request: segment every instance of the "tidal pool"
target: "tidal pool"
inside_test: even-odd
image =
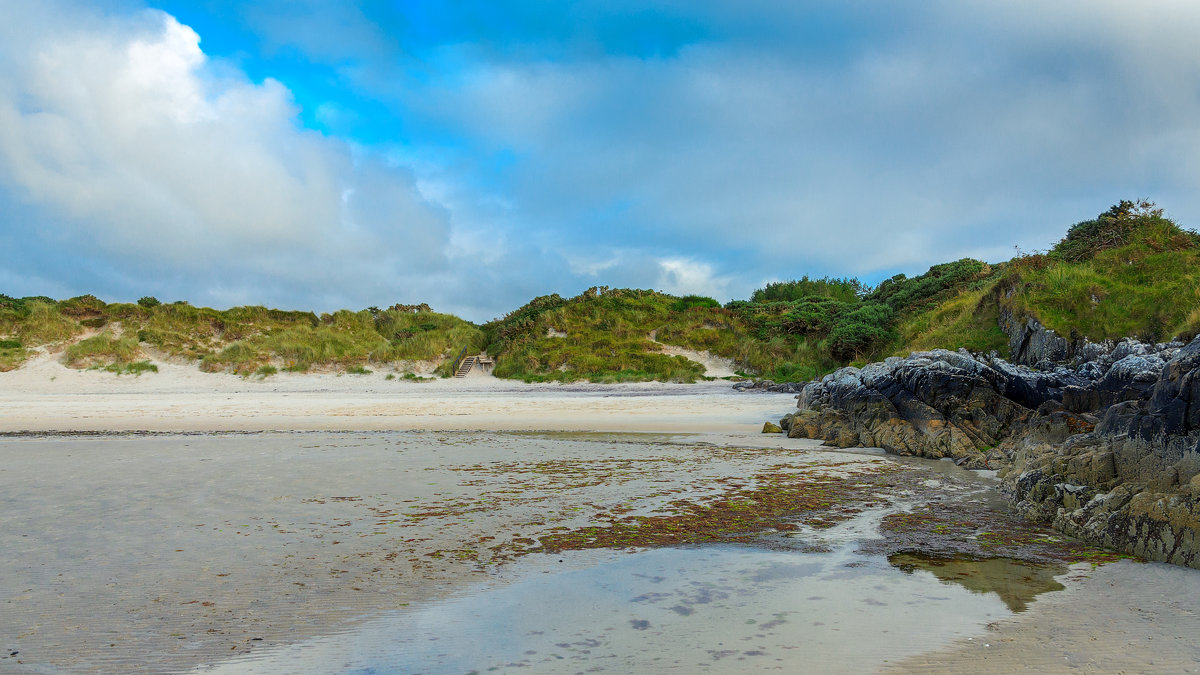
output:
[[[199,670],[210,673],[324,672],[333,673],[458,673],[518,670],[525,672],[737,672],[775,670],[787,672],[865,672],[982,632],[986,623],[1011,615],[1014,596],[1027,603],[1038,593],[1055,589],[1046,576],[1066,572],[1066,567],[1044,568],[1008,561],[954,561],[951,568],[910,555],[891,565],[886,557],[859,555],[852,544],[824,553],[719,545],[647,550],[635,553],[573,552],[561,555],[532,555],[517,563],[503,581],[483,583],[445,600],[379,616],[350,631],[241,657]]]

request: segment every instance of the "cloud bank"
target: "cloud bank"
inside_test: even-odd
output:
[[[1200,224],[1200,61],[1192,36],[1200,33],[1200,6],[1188,2],[1061,1],[1052,7],[1019,1],[913,2],[720,3],[468,3],[390,7],[349,3],[156,2],[157,9],[89,9],[87,5],[6,3],[0,53],[0,293],[68,295],[90,292],[126,300],[149,294],[209,304],[259,303],[319,309],[421,301],[482,321],[543,293],[573,294],[593,284],[742,298],[766,281],[808,275],[856,275],[871,281],[966,255],[993,260],[1052,244],[1071,225],[1123,198],[1151,197],[1187,227]]]
[[[448,213],[423,198],[410,171],[354,150],[350,144],[300,127],[289,89],[271,78],[256,84],[211,64],[199,47],[199,35],[167,14],[147,10],[126,21],[91,20],[49,31],[28,13],[7,26],[1,39],[26,43],[7,51],[0,100],[0,178],[7,200],[21,205],[29,221],[5,221],[7,274],[55,279],[64,269],[45,270],[43,260],[18,256],[19,250],[55,257],[66,267],[91,269],[77,276],[78,287],[107,288],[128,298],[140,293],[190,293],[192,299],[221,303],[312,300],[316,306],[369,297],[405,297],[396,280],[445,271],[450,233]]]

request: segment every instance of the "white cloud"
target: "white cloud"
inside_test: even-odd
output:
[[[199,280],[199,302],[225,297],[306,305],[315,297],[352,302],[387,294],[407,280],[445,267],[450,232],[446,213],[420,196],[411,173],[368,156],[355,156],[348,144],[301,128],[289,90],[277,81],[250,82],[209,64],[195,32],[162,12],[146,11],[134,17],[49,25],[45,22],[72,15],[17,11],[0,31],[0,40],[16,45],[0,62],[0,124],[0,184],[11,197],[38,209],[42,239],[59,241],[74,257],[101,257],[129,271],[168,268]]]
[[[700,295],[723,299],[728,299],[729,279],[718,277],[711,264],[680,258],[669,258],[658,260],[659,272],[656,290],[676,295]]]

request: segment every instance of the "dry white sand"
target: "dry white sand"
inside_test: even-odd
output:
[[[731,395],[731,385],[725,381],[694,384],[645,383],[616,385],[568,384],[527,384],[476,374],[463,378],[415,382],[399,378],[387,381],[385,373],[358,375],[280,373],[266,378],[204,373],[192,365],[158,363],[159,372],[135,376],[66,368],[52,356],[41,356],[19,369],[0,374],[0,432],[45,431],[247,431],[278,430],[452,430],[747,431],[786,414],[793,405],[791,395],[752,393]]]

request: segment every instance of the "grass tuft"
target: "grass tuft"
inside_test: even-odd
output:
[[[141,354],[138,342],[134,337],[116,337],[112,334],[106,332],[85,339],[69,346],[65,354],[65,361],[68,366],[78,368],[113,365],[123,365],[131,363]]]
[[[100,365],[92,366],[91,369],[101,370],[119,375],[126,374],[131,374],[139,377],[144,373],[151,372],[158,373],[158,366],[146,360],[128,363],[113,363],[105,365]]]

